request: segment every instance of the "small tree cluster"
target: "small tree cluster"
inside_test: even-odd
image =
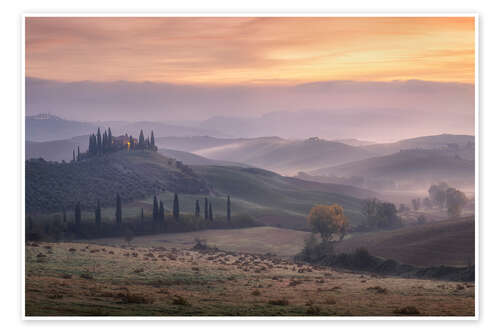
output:
[[[421,203],[421,199],[419,198],[414,198],[416,199],[412,199],[411,203],[412,203],[413,210],[418,211],[420,209]]]
[[[108,152],[112,151],[113,145],[113,139],[110,128],[106,131],[105,129],[102,135],[99,127],[96,134],[92,133],[89,137],[89,145],[87,155],[92,156],[101,155]]]
[[[436,185],[435,184],[431,185],[428,191],[429,195],[429,199],[430,203],[435,204],[442,209],[446,207],[449,217],[457,217],[461,215],[464,208],[468,201],[466,195],[462,192],[452,187],[450,187],[444,181]]]
[[[376,199],[370,199],[363,202],[362,212],[366,219],[364,223],[364,228],[369,230],[378,229],[385,229],[398,227],[402,225],[401,218],[398,216],[396,206],[392,203],[386,202],[382,202]]]
[[[348,226],[347,218],[344,216],[343,207],[337,204],[330,205],[315,205],[310,211],[308,217],[308,222],[310,225],[313,233],[319,233],[324,242],[328,242],[333,240],[333,236],[337,234],[338,236],[338,241],[342,240],[347,232]]]
[[[99,156],[103,154],[120,150],[126,148],[130,150],[146,150],[157,151],[157,148],[155,144],[154,135],[153,131],[151,131],[151,137],[145,138],[142,128],[137,142],[131,135],[125,134],[126,139],[124,144],[123,137],[121,141],[112,136],[111,129],[105,130],[102,135],[99,127],[96,133],[91,133],[89,136],[89,143],[87,152],[85,153],[85,157]],[[79,146],[77,156],[75,156],[75,151],[73,151],[73,161],[79,161],[84,155],[80,155]]]

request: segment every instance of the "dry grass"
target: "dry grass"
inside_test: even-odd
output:
[[[474,263],[475,253],[475,226],[474,217],[465,217],[452,220],[428,223],[423,225],[410,226],[396,230],[373,232],[349,238],[340,243],[337,250],[341,252],[351,252],[360,247],[364,247],[373,255],[393,259],[403,263],[424,267],[435,265],[463,266]]]
[[[210,315],[271,316],[278,315],[301,316],[305,315],[320,316],[378,316],[415,315],[412,306],[423,316],[474,316],[474,284],[460,284],[449,282],[411,279],[371,277],[336,271],[327,268],[293,264],[280,258],[254,254],[226,253],[222,252],[204,253],[183,249],[135,246],[133,250],[127,247],[98,246],[80,243],[60,243],[26,247],[26,315],[31,316],[175,316]],[[144,260],[146,254],[165,260]],[[37,256],[41,252],[45,257],[45,262],[39,262]],[[42,246],[51,246],[52,255]]]

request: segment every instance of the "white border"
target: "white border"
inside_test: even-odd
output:
[[[261,12],[203,12],[131,13],[108,13],[100,11],[96,13],[89,12],[81,13],[50,12],[26,12],[20,15],[20,52],[21,56],[20,81],[21,100],[20,129],[21,136],[20,141],[21,153],[19,157],[21,166],[20,182],[21,220],[20,226],[21,242],[21,288],[21,319],[25,321],[64,321],[68,320],[97,321],[105,320],[120,321],[124,320],[177,321],[206,320],[211,321],[224,320],[277,321],[286,320],[353,321],[378,320],[387,321],[475,321],[479,320],[479,271],[480,267],[479,246],[479,201],[479,143],[480,139],[479,134],[479,13],[460,13],[358,13],[354,12],[350,13],[306,12],[295,13],[291,12],[286,13],[269,11]],[[217,316],[213,317],[203,316],[104,316],[100,317],[88,316],[52,316],[48,317],[36,316],[26,316],[25,310],[25,196],[25,93],[25,22],[26,17],[475,17],[475,114],[474,118],[475,126],[475,315],[466,317],[458,316],[438,316],[416,317],[388,316],[378,316],[348,317],[344,316],[314,317],[305,316],[297,317],[282,316],[278,317],[262,316],[256,317],[234,316]]]

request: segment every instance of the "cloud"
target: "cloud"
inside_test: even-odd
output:
[[[89,18],[39,17],[26,19],[26,71],[28,76],[65,81],[114,81],[118,80],[167,82],[179,84],[257,84],[264,85],[272,83],[293,84],[315,81],[344,80],[369,81],[384,81],[418,79],[432,81],[474,82],[474,17],[414,17],[315,18],[299,17],[223,18],[219,17],[203,18],[132,18]]]
[[[47,112],[70,119],[97,121],[102,120],[147,120],[171,122],[201,122],[214,117],[224,117],[210,123],[215,129],[236,135],[279,135],[289,137],[312,136],[315,132],[320,136],[334,138],[354,136],[360,138],[375,140],[387,140],[427,134],[438,134],[444,132],[474,134],[474,84],[432,82],[415,80],[383,82],[333,81],[291,85],[185,85],[166,83],[117,81],[113,82],[99,82],[89,81],[65,82],[32,78],[26,78],[26,104],[27,116]]]

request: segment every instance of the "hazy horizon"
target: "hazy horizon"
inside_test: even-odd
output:
[[[244,18],[168,18],[100,17],[50,18],[26,18],[26,115],[48,113],[68,119],[84,121],[151,121],[209,127],[229,136],[255,137],[272,135],[294,138],[316,136],[329,139],[350,138],[381,142],[395,141],[406,138],[445,133],[474,134],[475,82],[474,17],[400,17]]]

